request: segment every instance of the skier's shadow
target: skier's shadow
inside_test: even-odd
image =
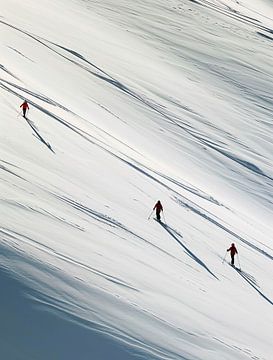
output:
[[[52,149],[50,144],[45,141],[38,131],[38,130],[35,126],[33,122],[25,116],[24,117],[25,119],[34,132],[35,134],[34,136],[45,145],[47,146],[49,150],[55,154],[54,150]]]
[[[236,269],[236,270],[241,277],[254,289],[258,292],[260,296],[266,300],[269,304],[273,305],[273,302],[258,289],[258,287],[257,283],[252,280],[252,276],[250,279],[250,275],[238,269]]]
[[[219,280],[215,274],[208,268],[204,262],[200,259],[190,250],[178,239],[178,236],[182,237],[180,234],[166,224],[162,223],[163,222],[158,222],[175,240],[179,243],[190,257],[200,265],[207,271],[215,278],[218,280]],[[177,235],[174,235],[174,231],[175,233]]]

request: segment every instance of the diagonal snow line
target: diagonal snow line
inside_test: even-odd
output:
[[[135,287],[116,277],[99,270],[93,267],[75,259],[67,255],[61,253],[50,247],[43,244],[37,240],[33,239],[28,236],[7,228],[2,227],[0,230],[0,234],[5,237],[12,238],[14,241],[19,239],[23,241],[27,244],[34,247],[38,250],[46,253],[52,256],[69,263],[87,270],[111,282],[131,289],[132,290],[139,291]]]
[[[259,20],[256,19],[245,15],[233,9],[226,5],[226,9],[221,7],[214,4],[210,1],[206,0],[190,0],[192,1],[199,5],[201,5],[217,12],[223,14],[236,20],[247,24],[252,25],[262,30],[272,33],[271,29],[261,24],[260,24]]]
[[[40,100],[50,105],[58,107],[61,109],[74,115],[77,115],[64,106],[48,97],[44,95],[36,93],[24,87],[20,86],[16,84],[6,80],[2,78],[0,78],[0,81],[5,83],[27,94],[32,96],[39,100]]]
[[[115,228],[120,229],[131,235],[132,235],[137,239],[142,241],[148,244],[157,250],[169,256],[175,260],[179,262],[181,262],[181,260],[177,257],[164,250],[158,246],[149,241],[143,237],[137,234],[118,221],[108,216],[90,208],[65,196],[61,196],[56,194],[53,195],[60,200],[65,202],[77,210],[82,212],[89,216],[90,216],[97,221],[101,222],[111,227]]]
[[[245,273],[235,268],[236,272],[251,286],[254,290],[256,290],[257,293],[271,305],[273,305],[273,301],[269,299],[266,295],[263,294],[261,290],[259,290],[257,286],[255,286],[251,280],[247,277]]]
[[[26,181],[26,179],[25,179],[21,176],[17,174],[13,171],[9,169],[5,166],[4,165],[0,165],[0,169],[1,169],[21,179]]]
[[[215,278],[218,280],[219,280],[217,276],[208,268],[204,262],[193,253],[190,249],[186,247],[180,239],[178,239],[178,236],[173,234],[173,229],[167,225],[161,222],[158,223],[176,240],[183,248],[189,256],[206,270]]]
[[[273,260],[273,256],[268,253],[250,242],[226,227],[219,222],[214,219],[206,214],[202,212],[198,209],[193,207],[193,206],[188,204],[177,198],[176,199],[177,203],[187,208],[196,214],[202,217],[218,227],[242,242],[247,245],[251,248],[270,259],[271,260]]]
[[[44,140],[44,139],[39,133],[36,128],[32,125],[28,118],[25,117],[25,119],[26,121],[35,133],[40,141],[45,145],[47,146],[49,150],[53,152],[55,155],[55,153],[50,144]]]

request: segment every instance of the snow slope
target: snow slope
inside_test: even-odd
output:
[[[273,24],[272,3],[267,0],[244,1],[118,0],[90,1],[84,0],[1,1],[0,30],[1,63],[0,88],[1,129],[0,184],[1,233],[0,252],[1,315],[0,357],[7,360],[115,359],[272,360],[273,307],[273,242],[271,238],[273,203],[272,136],[273,84],[272,56]],[[148,218],[157,199],[162,201],[164,209],[163,225]],[[239,250],[235,269],[228,265],[226,250],[233,241]],[[29,123],[18,115],[23,98],[30,102]]]

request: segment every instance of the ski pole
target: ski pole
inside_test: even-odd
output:
[[[226,258],[227,253],[226,251],[224,258],[223,256],[222,264],[223,264]]]
[[[150,218],[154,210],[153,209],[148,218],[149,221],[150,219]]]
[[[20,110],[17,115],[17,119],[18,117],[21,113],[21,110]]]
[[[163,210],[162,209],[162,213],[165,224],[166,222]]]
[[[241,271],[241,267],[239,258],[239,254],[237,252],[237,256],[238,264]]]

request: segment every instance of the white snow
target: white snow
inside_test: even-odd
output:
[[[271,360],[273,324],[273,247],[272,234],[273,196],[273,145],[272,138],[273,84],[272,56],[273,26],[273,7],[269,0],[198,0],[194,1],[172,0],[106,0],[102,1],[72,0],[0,0],[1,9],[0,20],[0,108],[1,112],[0,153],[0,282],[1,286],[0,307],[0,358],[7,360],[117,359],[254,360]],[[23,98],[29,102],[28,118],[52,151],[38,137],[19,113]],[[159,198],[164,208],[162,226],[148,216]],[[230,256],[225,252],[233,241],[240,252],[236,260],[237,270],[228,265]]]

